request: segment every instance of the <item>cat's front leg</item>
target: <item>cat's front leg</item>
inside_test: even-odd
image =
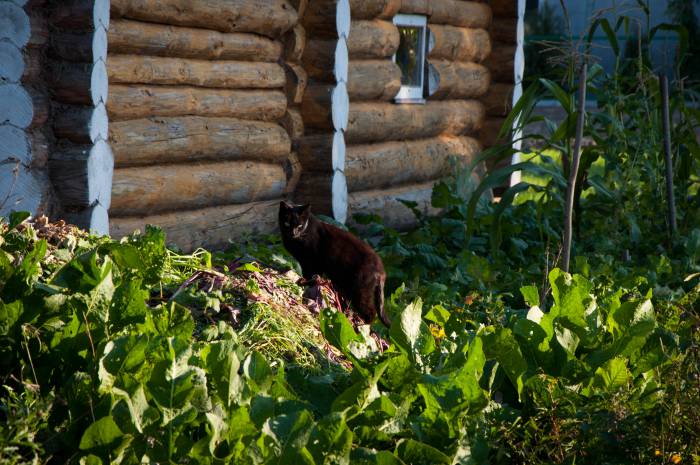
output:
[[[302,270],[302,278],[296,283],[302,285],[306,285],[310,283],[315,283],[317,284],[320,279],[320,273],[317,272],[316,269],[308,264],[300,263]]]

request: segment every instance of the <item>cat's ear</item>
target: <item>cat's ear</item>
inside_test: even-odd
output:
[[[285,202],[284,200],[280,202],[280,210],[285,211],[290,210],[294,207],[286,201]]]
[[[307,215],[310,213],[310,204],[304,204],[299,207],[299,210],[300,214]]]

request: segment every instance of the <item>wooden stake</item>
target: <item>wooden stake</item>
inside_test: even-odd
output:
[[[586,90],[587,72],[587,64],[584,63],[581,70],[579,80],[578,110],[575,142],[573,154],[573,158],[569,176],[566,195],[564,234],[562,269],[567,272],[569,271],[570,258],[572,238],[572,222],[574,202],[574,195],[577,175],[579,167],[581,147],[585,117]]]
[[[662,111],[663,125],[664,143],[665,165],[666,186],[668,206],[668,214],[669,234],[672,238],[676,231],[676,214],[673,184],[673,178],[671,144],[670,113],[669,96],[668,77],[662,73],[660,77],[662,100]]]

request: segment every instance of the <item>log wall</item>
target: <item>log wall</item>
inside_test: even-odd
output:
[[[50,95],[51,113],[48,126],[53,140],[49,157],[49,173],[61,210],[61,215],[79,226],[106,235],[109,231],[108,211],[111,204],[111,191],[114,159],[108,143],[108,118],[106,110],[109,90],[106,68],[107,58],[107,37],[110,24],[109,2],[105,0],[92,1],[84,0],[54,0],[49,2],[46,8],[49,20],[50,35],[44,70]]]
[[[117,238],[151,223],[164,227],[169,240],[186,250],[199,246],[222,247],[239,235],[272,232],[276,229],[277,203],[295,189],[300,167],[295,151],[305,127],[299,112],[309,77],[301,64],[308,36],[299,20],[300,7],[287,0],[224,0],[184,2],[180,0],[111,0],[111,26],[108,31],[109,53],[106,70],[110,95],[105,109],[110,121],[110,142],[115,164],[111,194],[110,225]]]
[[[469,163],[484,145],[490,146],[517,90],[519,20],[514,0],[49,0],[0,0],[0,155],[0,213],[21,207],[40,214],[53,208],[78,225],[119,237],[152,222],[163,226],[171,239],[183,248],[223,245],[238,234],[275,231],[278,200],[289,196],[313,203],[315,211],[345,221],[354,213],[378,213],[390,226],[405,227],[413,222],[413,215],[398,199],[414,200],[424,213],[430,213],[430,188],[436,180],[454,171],[455,163]],[[392,58],[399,46],[399,32],[391,20],[398,12],[428,16],[429,38],[428,68],[429,96],[424,106],[393,103],[400,86],[400,70]]]
[[[517,0],[490,0],[493,12],[493,21],[489,30],[490,35],[493,41],[492,54],[485,60],[484,65],[490,70],[493,82],[487,93],[481,99],[485,106],[487,114],[486,120],[480,135],[480,139],[485,147],[506,143],[511,139],[510,133],[505,139],[498,136],[506,117],[512,108],[513,98],[516,93],[521,93],[522,66],[518,69],[516,65],[516,52],[520,52],[521,58],[518,62],[522,65],[522,30],[518,33],[518,29],[523,27],[521,18],[519,26],[519,3],[524,3]],[[487,163],[489,171],[510,164],[510,159],[506,159],[497,164]],[[517,42],[520,33],[520,43]]]
[[[327,71],[334,40],[331,33],[322,28],[320,18],[311,27],[319,29],[319,39],[310,41],[304,60],[314,78],[325,83],[309,89],[302,104],[302,116],[309,131],[300,143],[299,154],[304,171],[297,196],[307,201],[329,195],[333,200],[337,174],[342,169],[348,193],[347,202],[348,219],[354,213],[376,213],[389,225],[405,229],[416,221],[414,215],[399,199],[415,201],[422,212],[427,214],[436,212],[430,207],[430,192],[435,181],[453,172],[455,164],[468,163],[482,150],[477,138],[485,117],[485,107],[479,100],[490,88],[491,72],[483,63],[491,53],[492,45],[488,31],[492,14],[489,5],[474,1],[454,0],[351,0],[351,26],[347,43],[349,63],[347,90],[350,102],[347,126],[341,139],[330,135],[334,122],[332,84]],[[431,47],[428,56],[429,81],[433,83],[426,103],[417,105],[393,103],[400,86],[400,68],[392,62],[399,45],[399,31],[391,20],[396,13],[422,14],[427,16]],[[320,210],[331,214],[329,202],[322,202]]]
[[[363,22],[358,30],[358,22],[351,22],[351,6],[349,0],[309,0],[302,22],[307,32],[307,47],[301,55],[301,65],[308,71],[309,83],[301,101],[300,114],[305,128],[304,135],[297,143],[302,174],[293,198],[301,203],[311,203],[313,211],[332,216],[340,222],[346,222],[348,211],[348,188],[345,170],[345,136],[348,129],[351,98],[361,95],[371,95],[381,99],[391,94],[384,81],[397,79],[395,71],[391,66],[373,64],[376,69],[385,74],[385,79],[365,83],[352,77],[367,72],[366,68],[359,68],[350,61],[353,53],[362,53],[366,56],[382,58],[392,53],[397,37],[386,37],[395,31],[385,21]],[[311,150],[316,150],[316,159],[309,156]],[[376,73],[370,72],[370,78],[376,77]],[[351,81],[358,84],[352,88]]]
[[[50,214],[54,208],[48,178],[47,161],[50,141],[44,128],[49,112],[49,101],[41,73],[42,55],[48,36],[43,0],[34,2],[0,0],[0,216],[6,215],[13,210],[25,210],[35,214]]]

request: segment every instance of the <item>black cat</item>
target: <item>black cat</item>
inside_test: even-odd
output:
[[[315,275],[326,275],[340,294],[351,302],[354,309],[366,323],[371,323],[378,314],[387,328],[390,323],[384,311],[384,297],[383,292],[386,274],[381,259],[370,246],[347,231],[321,221],[311,214],[309,205],[293,205],[283,201],[280,205],[279,214],[279,224],[284,247],[299,261],[305,279],[310,279]]]

